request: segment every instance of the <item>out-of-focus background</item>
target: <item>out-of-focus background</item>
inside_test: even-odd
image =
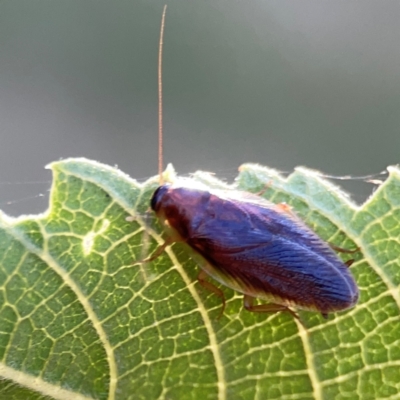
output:
[[[379,172],[388,165],[400,163],[400,4],[397,0],[381,2],[286,0],[273,1],[169,0],[168,5],[164,50],[164,105],[165,159],[173,163],[180,174],[200,169],[217,172],[219,176],[233,179],[241,162],[257,162],[286,172],[303,165],[334,175],[360,175]],[[119,167],[134,178],[143,179],[157,173],[157,57],[160,20],[164,2],[153,0],[127,0],[115,1],[93,0],[2,0],[0,4],[0,208],[13,215],[42,211],[46,208],[46,200],[36,197],[49,189],[50,172],[43,169],[47,163],[62,158],[82,156]],[[350,184],[349,189],[357,201],[362,201],[373,188]]]

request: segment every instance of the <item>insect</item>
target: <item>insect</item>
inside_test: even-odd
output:
[[[223,292],[212,283],[205,279],[209,276],[244,295],[244,308],[253,312],[268,312],[287,311],[297,318],[297,313],[292,309],[300,309],[320,312],[325,318],[330,313],[353,307],[357,303],[359,294],[357,285],[349,270],[350,262],[344,263],[336,254],[330,246],[308,227],[284,204],[274,204],[255,195],[240,192],[191,187],[180,184],[166,184],[161,182],[151,198],[151,208],[165,228],[167,239],[146,262],[157,258],[169,244],[176,242],[184,242],[199,256],[201,271],[198,276],[199,283],[223,299],[223,311],[225,304]],[[165,12],[164,8],[161,26],[159,56],[159,171],[161,177],[162,165],[162,81],[161,77],[162,49]],[[266,300],[269,304],[254,304],[255,299]]]

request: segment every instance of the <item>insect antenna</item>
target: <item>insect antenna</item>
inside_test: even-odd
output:
[[[160,186],[164,183],[162,174],[163,170],[163,112],[162,105],[163,107],[162,98],[162,62],[163,42],[165,22],[165,17],[166,13],[167,5],[164,5],[161,22],[160,33],[159,45],[158,60],[158,164],[159,182]]]

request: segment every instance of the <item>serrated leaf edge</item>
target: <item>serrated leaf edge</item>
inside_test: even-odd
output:
[[[223,400],[227,398],[227,384],[225,376],[225,369],[223,363],[222,358],[217,340],[216,334],[206,308],[197,291],[194,287],[182,264],[180,264],[170,246],[165,251],[168,256],[186,284],[189,291],[196,303],[200,314],[204,322],[204,325],[207,332],[210,343],[209,348],[212,353],[214,358],[217,377],[218,399]],[[146,225],[140,215],[136,213],[135,209],[130,208],[125,200],[119,196],[112,193],[114,199],[128,214],[134,216],[137,223],[151,235],[156,242],[161,245],[164,241],[160,235]],[[98,181],[85,176],[86,180],[98,186],[110,194],[110,189],[105,185]],[[142,189],[150,182],[154,182],[154,177],[143,184],[139,184],[135,182],[136,187]],[[58,169],[62,169],[65,162],[59,162],[56,164],[52,164],[51,168],[55,167]],[[64,172],[81,179],[83,177],[75,174],[66,168]],[[122,175],[123,178],[133,182],[127,175]],[[115,399],[110,389],[110,400]],[[143,189],[137,198],[142,197]],[[114,394],[115,392],[116,386],[114,386]],[[80,160],[84,162],[87,160]],[[111,380],[111,372],[110,377]]]
[[[227,387],[224,368],[215,332],[212,325],[211,320],[203,303],[190,278],[186,273],[183,265],[179,263],[172,249],[168,247],[165,251],[179,272],[196,302],[209,336],[210,344],[210,349],[214,357],[218,382],[218,400],[227,399]],[[375,195],[384,188],[387,180],[376,190],[364,204],[357,206],[346,196],[342,189],[325,180],[318,172],[306,168],[298,167],[295,173],[304,174],[315,179],[337,198],[342,205],[351,209],[354,215],[369,202],[374,200]],[[319,380],[314,367],[314,359],[307,332],[297,320],[299,334],[302,341],[308,367],[307,368],[313,389],[314,398],[323,399],[322,389],[327,383]],[[135,220],[160,244],[164,243],[162,237],[148,227],[137,213],[130,208],[124,199],[113,190],[100,182],[85,175],[84,179],[100,187],[114,197],[115,201],[131,215],[135,215]],[[139,184],[128,176],[118,170],[100,163],[84,159],[71,159],[50,164],[50,168],[61,166],[69,161],[82,162],[114,172],[118,173],[119,177],[127,180],[138,188],[142,189],[151,182],[155,182],[156,178],[152,178],[143,184]],[[387,286],[400,309],[400,293],[377,267],[370,256],[368,258],[364,248],[363,254],[366,260]],[[359,241],[351,234],[349,224],[338,216],[328,212],[330,219],[339,226],[343,227],[348,235],[359,246]],[[0,218],[8,225],[32,216],[24,216],[16,218],[12,218],[0,213]],[[0,363],[0,374],[6,378],[8,373],[14,373],[16,371]],[[281,190],[288,191],[285,187],[293,173],[286,178],[279,176],[282,185]],[[47,383],[43,380],[43,384],[50,386],[49,390],[64,391],[67,396],[72,393]],[[32,378],[31,382],[24,383],[24,379],[20,382],[24,386],[30,387],[31,384],[42,380],[38,378]],[[300,193],[295,193],[310,205],[315,206],[314,202]],[[397,167],[389,167],[388,171],[392,174],[400,175]],[[111,379],[109,399],[114,399],[115,390],[111,391]],[[79,178],[84,178],[68,170],[64,172]],[[74,398],[89,399],[79,394],[74,394]],[[95,323],[101,328],[100,320],[93,323],[96,329]],[[48,262],[56,265],[55,261],[49,258]],[[104,339],[108,339],[104,331]],[[110,352],[112,350],[107,340]],[[56,398],[65,399],[65,397],[54,397]],[[93,316],[97,319],[94,313],[92,308]],[[337,382],[338,376],[333,380]],[[84,302],[79,298],[83,306]],[[343,381],[348,378],[342,377]],[[117,371],[115,368],[115,379]],[[17,383],[19,382],[12,377]],[[45,258],[41,257],[45,262]],[[49,393],[48,395],[55,396]]]

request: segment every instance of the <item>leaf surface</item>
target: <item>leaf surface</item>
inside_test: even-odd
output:
[[[287,202],[324,240],[344,248],[360,248],[351,270],[360,289],[360,301],[354,309],[332,315],[326,320],[316,313],[300,312],[305,328],[288,313],[258,314],[242,311],[242,295],[220,285],[227,299],[226,311],[219,320],[220,299],[201,288],[196,281],[198,268],[184,244],[174,244],[152,263],[139,263],[163,243],[161,227],[149,211],[149,200],[157,185],[157,178],[141,185],[116,169],[84,159],[71,159],[51,164],[54,177],[49,211],[42,215],[12,218],[0,213],[0,378],[0,398],[11,399],[192,399],[400,399],[400,241],[400,170],[391,166],[389,177],[362,207],[357,207],[339,190],[314,171],[299,168],[286,179],[275,171],[255,165],[244,165],[234,185],[237,189],[260,193],[274,202]],[[226,188],[225,184],[205,173],[196,173],[193,178],[210,186]]]

